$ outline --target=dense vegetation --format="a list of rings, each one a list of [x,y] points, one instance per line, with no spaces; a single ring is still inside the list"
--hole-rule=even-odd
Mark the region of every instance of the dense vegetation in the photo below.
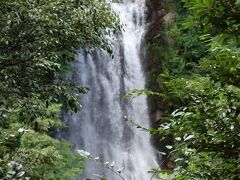
[[[168,37],[164,48],[164,52],[157,52],[161,55],[160,59],[163,73],[158,76],[157,81],[161,89],[164,89],[165,97],[165,101],[168,106],[164,117],[162,118],[160,127],[156,130],[150,128],[150,132],[161,137],[161,141],[170,143],[163,149],[162,154],[166,154],[164,158],[171,158],[176,164],[175,170],[163,170],[158,172],[160,179],[239,179],[240,175],[240,76],[240,1],[232,0],[183,0],[177,3],[177,14],[176,21],[168,28],[162,31],[153,45],[155,48],[161,50],[163,47],[157,44],[158,38],[162,36]]]
[[[74,55],[77,49],[84,46],[90,50],[94,48],[101,48],[106,50],[111,53],[110,42],[107,41],[105,37],[112,34],[119,29],[119,25],[118,18],[111,11],[108,5],[97,0],[45,0],[41,1],[33,0],[20,0],[16,1],[2,0],[0,4],[0,90],[0,179],[66,179],[80,172],[83,167],[80,155],[71,152],[71,145],[67,142],[63,140],[57,140],[53,138],[53,132],[65,125],[59,119],[59,113],[62,108],[69,110],[78,111],[81,107],[79,103],[79,93],[86,93],[88,89],[77,86],[70,82],[64,82],[62,77],[64,73],[69,72],[68,67],[69,62],[74,59]]]
[[[105,39],[120,29],[118,19],[111,11],[107,5],[97,0],[42,0],[20,0],[16,1],[2,0],[0,4],[0,86],[0,179],[66,179],[79,173],[83,167],[82,158],[79,154],[71,152],[71,144],[63,140],[54,139],[54,132],[65,126],[59,119],[61,109],[76,111],[80,110],[79,94],[87,92],[87,88],[79,87],[72,83],[63,81],[64,74],[69,72],[69,62],[73,59],[77,49],[83,47],[90,49],[101,48],[111,53],[110,43]],[[157,80],[158,85],[162,92],[143,91],[148,94],[163,97],[167,107],[167,111],[161,121],[161,126],[157,129],[149,129],[151,133],[160,137],[164,143],[168,142],[165,148],[162,148],[164,158],[169,158],[176,163],[176,168],[172,170],[156,170],[160,179],[239,179],[240,175],[240,44],[240,0],[183,0],[177,3],[177,15],[175,23],[163,30],[156,38],[151,47],[155,51],[158,62],[157,66],[162,73],[152,79]],[[158,43],[165,39],[164,47]],[[133,93],[142,93],[137,91]]]

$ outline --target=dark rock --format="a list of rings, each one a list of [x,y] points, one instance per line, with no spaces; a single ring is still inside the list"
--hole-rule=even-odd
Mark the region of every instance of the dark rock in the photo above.
[[[175,17],[175,12],[169,12],[169,9],[174,6],[175,0],[146,0],[147,11],[146,14],[146,21],[148,25],[145,37],[146,44],[154,44],[157,40],[159,44],[158,48],[163,48],[163,49],[169,45],[169,38],[164,35],[164,29],[170,25],[174,21]],[[153,48],[147,49],[145,59],[143,65],[145,72],[150,74],[147,80],[147,89],[157,92],[164,92],[164,89],[158,84],[156,82],[157,77],[162,70],[159,64],[161,64],[162,58],[161,53],[157,58]],[[176,165],[171,159],[170,152],[165,146],[169,144],[173,144],[173,140],[170,138],[165,138],[164,140],[160,137],[156,135],[151,137],[154,145],[159,151],[167,153],[164,155],[156,153],[160,165],[162,169],[175,169]],[[154,96],[154,97],[148,97],[150,119],[152,128],[158,128],[161,123],[161,120],[168,106],[164,99],[160,97]]]
[[[164,9],[160,9],[162,10],[158,10],[157,13],[159,18],[161,18],[167,14],[167,11]]]
[[[167,13],[163,18],[164,24],[167,26],[171,24],[175,19],[175,15],[176,17],[175,13],[171,12]]]
[[[163,116],[163,110],[158,109],[152,113],[151,113],[150,117],[151,115],[151,121],[152,119],[153,123],[156,123],[160,121],[160,120]]]

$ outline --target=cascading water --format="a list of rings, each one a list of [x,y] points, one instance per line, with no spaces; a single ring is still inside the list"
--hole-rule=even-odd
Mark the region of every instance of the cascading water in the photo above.
[[[98,156],[105,161],[115,161],[115,168],[125,167],[121,174],[126,180],[147,180],[151,176],[146,172],[151,168],[157,166],[153,149],[151,144],[149,135],[130,125],[123,121],[125,116],[148,128],[149,124],[148,113],[146,97],[138,97],[132,100],[127,100],[122,98],[129,90],[138,89],[144,89],[145,78],[141,66],[142,42],[145,30],[145,17],[144,19],[145,4],[144,0],[123,0],[123,3],[112,3],[111,5],[114,11],[118,13],[124,26],[124,30],[120,36],[114,47],[115,58],[111,59],[106,52],[100,51],[90,54],[82,50],[78,53],[75,61],[72,67],[73,71],[71,80],[78,84],[89,88],[90,92],[82,97],[81,101],[83,108],[78,114],[64,114],[63,117],[69,128],[62,135],[74,144],[75,149],[83,149],[89,152],[94,156]],[[98,179],[95,174],[104,175],[109,180],[118,180],[120,178],[109,170],[91,161],[87,161],[84,172],[80,179],[87,178]]]

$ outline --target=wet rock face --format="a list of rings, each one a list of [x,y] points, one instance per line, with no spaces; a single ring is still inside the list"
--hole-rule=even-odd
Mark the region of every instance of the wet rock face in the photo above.
[[[168,26],[174,21],[175,17],[175,13],[171,12],[167,13],[163,18],[164,24],[166,26]]]
[[[146,35],[146,42],[150,41],[160,30],[162,26],[163,27],[167,26],[171,24],[175,18],[175,13],[173,12],[168,12],[168,10],[167,6],[171,3],[175,3],[177,1],[175,0],[146,0],[147,12],[146,20],[149,25],[148,28]]]
[[[162,10],[159,10],[158,9],[157,14],[159,17],[160,18],[164,17],[167,13],[168,12],[164,9],[160,9]]]
[[[148,9],[148,16],[146,17],[150,18],[146,20],[149,20],[154,21],[155,19],[156,17],[157,19],[158,14],[157,12],[163,9],[164,9],[164,4],[165,4],[164,2],[166,1],[162,0],[164,1],[154,0],[146,0],[146,5]]]
[[[169,7],[176,3],[176,0],[146,0],[147,13],[146,16],[147,25],[148,25],[145,36],[145,40],[146,44],[150,43],[154,41],[155,41],[155,37],[158,36],[159,46],[163,47],[167,46],[165,42],[168,42],[168,38],[162,35],[160,37],[159,35],[163,29],[167,27],[174,21],[175,17],[175,12],[168,10],[170,9]],[[151,102],[153,103],[149,106],[154,106],[150,113],[152,122],[154,123],[159,122],[159,121],[163,115],[165,108],[161,98],[156,98]],[[146,52],[145,60],[143,64],[143,66],[145,70],[145,72],[150,72],[157,75],[157,74],[161,73],[159,68],[155,67],[156,62],[156,58],[154,54],[155,53],[150,52],[149,48]],[[152,83],[148,84],[147,83],[148,88],[154,91],[161,91],[158,86]]]
[[[164,0],[163,1],[157,0],[148,0],[146,1],[147,11],[147,19],[146,19],[149,25],[148,28],[146,35],[146,42],[150,41],[159,31],[161,26],[163,23],[163,19],[162,19],[167,13],[164,6],[165,2]]]
[[[153,122],[154,123],[158,123],[162,117],[163,115],[163,110],[161,109],[157,109],[153,112],[152,112],[150,116]]]
[[[166,37],[164,33],[163,33],[175,19],[175,12],[168,10],[179,0],[146,0],[147,12],[146,20],[148,25],[147,30],[145,36],[145,40],[146,44],[150,44],[153,42],[158,41],[158,48],[163,48],[163,49],[168,47],[169,37]],[[149,74],[147,81],[148,81],[146,88],[157,92],[164,92],[164,88],[160,85],[156,83],[156,78],[161,72],[161,67],[155,64],[161,64],[159,54],[155,54],[155,52],[149,48],[146,52],[145,56],[145,60],[143,65],[145,72]],[[149,111],[150,116],[151,124],[153,128],[158,128],[161,123],[161,120],[167,108],[166,102],[160,97],[154,97],[148,98],[150,113]],[[173,144],[172,140],[167,138],[163,141],[161,141],[159,136],[152,136],[152,141],[154,145],[157,149],[161,151],[166,152],[166,155],[157,155],[161,168],[166,169],[174,169],[176,166],[176,164],[170,160],[170,158],[168,150],[163,148],[168,144]],[[157,36],[159,38],[154,38]]]
[[[155,36],[159,34],[160,31],[164,24],[163,16],[164,17],[168,13],[165,6],[166,2],[166,0],[145,0],[147,9],[146,14],[146,19],[147,29],[145,32],[145,43],[147,44],[153,40]],[[153,57],[151,52],[147,51],[146,50],[145,57],[145,61],[142,63],[146,73],[149,70],[151,70],[151,65],[152,65],[154,61],[154,57]],[[149,87],[147,87],[151,89],[153,88]]]

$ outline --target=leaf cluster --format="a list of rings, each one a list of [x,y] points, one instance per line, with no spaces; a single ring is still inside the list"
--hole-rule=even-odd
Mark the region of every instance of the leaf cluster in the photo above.
[[[109,4],[96,0],[25,0],[12,1],[6,0],[0,3],[0,88],[0,179],[66,179],[79,173],[82,168],[82,159],[77,155],[71,152],[72,148],[70,144],[61,140],[56,140],[53,138],[54,132],[65,125],[59,119],[61,109],[71,110],[77,112],[81,107],[79,100],[81,94],[87,93],[88,89],[83,87],[78,86],[72,82],[68,82],[63,77],[66,73],[70,73],[69,65],[74,58],[79,48],[87,48],[89,52],[95,48],[102,48],[111,54],[111,42],[108,37],[114,33],[118,32],[121,27],[118,18],[115,13],[111,11]]]
[[[150,129],[150,133],[157,135],[164,141],[169,143],[161,150],[164,157],[170,158],[176,163],[177,167],[173,170],[166,170],[156,171],[159,175],[159,179],[238,179],[240,174],[240,146],[239,142],[240,136],[239,132],[240,120],[240,88],[239,79],[240,75],[239,66],[240,61],[239,56],[239,27],[240,23],[239,14],[239,2],[234,0],[227,1],[223,0],[183,0],[179,5],[177,21],[172,26],[167,33],[172,39],[172,45],[168,47],[170,52],[169,60],[165,60],[165,72],[158,76],[158,85],[165,88],[165,99],[168,104],[168,109],[164,116],[158,129]]]

